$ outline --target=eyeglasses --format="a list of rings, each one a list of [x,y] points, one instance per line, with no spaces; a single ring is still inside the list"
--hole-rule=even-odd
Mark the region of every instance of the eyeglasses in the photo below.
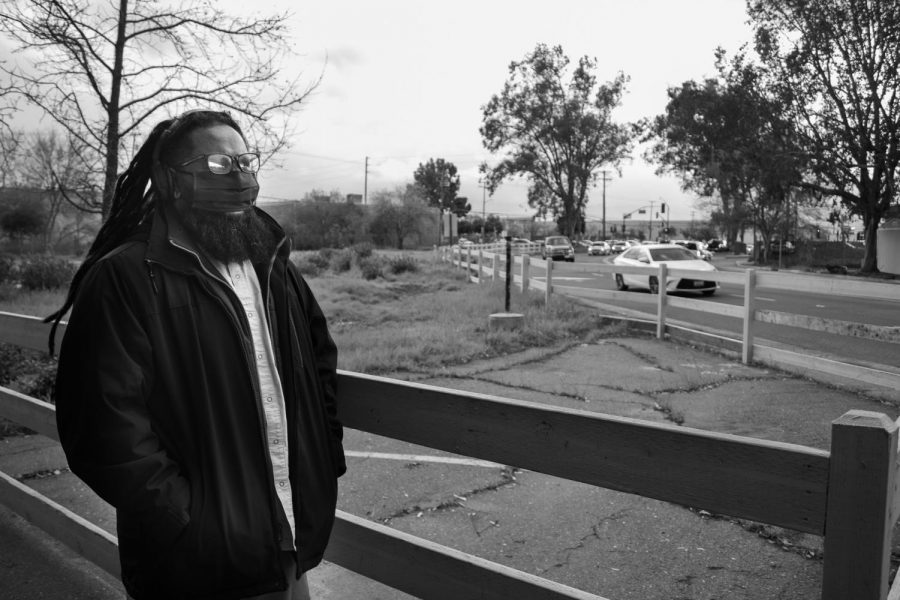
[[[207,168],[212,174],[223,175],[228,174],[237,169],[243,172],[253,174],[257,173],[260,167],[260,158],[258,153],[251,152],[233,156],[221,153],[207,154],[197,156],[175,166],[179,167],[183,167],[200,160],[205,159]]]

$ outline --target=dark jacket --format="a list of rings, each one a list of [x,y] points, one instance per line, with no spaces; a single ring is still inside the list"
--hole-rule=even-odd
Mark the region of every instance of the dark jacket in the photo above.
[[[286,587],[278,556],[289,530],[275,494],[249,324],[238,298],[213,267],[194,250],[176,221],[157,214],[151,224],[91,268],[78,293],[61,348],[56,393],[58,429],[71,469],[116,509],[119,546],[124,585],[133,598],[231,598],[265,593]],[[324,317],[307,284],[288,259],[289,244],[273,220],[259,211],[283,240],[268,264],[254,264],[268,311],[268,320],[285,398],[299,571],[306,571],[320,562],[333,524],[338,478],[346,469],[335,405],[337,352]]]

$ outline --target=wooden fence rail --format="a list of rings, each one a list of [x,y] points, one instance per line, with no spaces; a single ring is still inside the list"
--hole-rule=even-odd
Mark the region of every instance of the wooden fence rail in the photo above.
[[[832,451],[594,413],[339,371],[338,414],[347,427],[442,450],[577,481],[825,536],[825,556],[822,599],[885,600],[888,596],[889,541],[900,503],[898,492],[897,424],[878,412],[850,411],[832,424]],[[603,600],[599,596],[540,578],[338,511],[337,523],[326,556],[329,561],[418,597],[450,600],[463,597]],[[116,539],[5,474],[0,477],[0,501],[113,574],[117,574]],[[0,387],[0,417],[11,418],[56,440],[54,406]],[[36,347],[47,327],[31,317],[0,313],[0,333],[0,342]]]
[[[741,285],[744,289],[744,304],[738,306],[666,294],[665,285],[660,285],[660,292],[657,296],[561,285],[553,282],[552,262],[524,254],[512,258],[514,264],[512,284],[523,290],[531,289],[543,292],[547,303],[554,293],[591,300],[626,300],[633,304],[655,305],[658,338],[666,334],[666,314],[668,306],[735,318],[742,320],[741,355],[744,363],[759,361],[781,367],[795,367],[805,371],[818,371],[837,375],[868,384],[893,389],[900,389],[900,371],[893,366],[864,366],[850,364],[758,344],[755,333],[756,323],[771,323],[831,334],[843,335],[900,345],[900,327],[868,324],[850,321],[823,318],[757,308],[755,298],[757,289],[766,288],[893,301],[900,303],[900,286],[895,284],[836,279],[797,274],[763,272],[750,269],[743,273],[720,271],[702,272],[705,280]],[[482,283],[487,277],[503,279],[504,269],[496,269],[496,263],[505,261],[505,254],[479,250],[473,262],[471,246],[465,249],[444,247],[440,251],[439,258],[465,269],[471,282]],[[571,264],[566,267],[567,273],[641,274],[654,275],[662,282],[667,278],[696,278],[696,271],[673,268],[669,265],[652,266],[624,266],[592,262]]]

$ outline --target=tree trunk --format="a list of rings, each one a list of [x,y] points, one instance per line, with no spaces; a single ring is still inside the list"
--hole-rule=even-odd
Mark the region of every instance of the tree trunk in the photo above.
[[[867,214],[864,220],[865,236],[865,251],[864,256],[860,270],[861,273],[874,273],[878,272],[877,265],[877,260],[876,247],[878,226],[880,218]]]
[[[119,118],[119,111],[125,42],[126,26],[128,14],[128,0],[120,0],[119,12],[113,69],[111,75],[110,99],[107,108],[107,125],[105,147],[106,155],[102,210],[102,218],[104,222],[110,213],[118,172]]]

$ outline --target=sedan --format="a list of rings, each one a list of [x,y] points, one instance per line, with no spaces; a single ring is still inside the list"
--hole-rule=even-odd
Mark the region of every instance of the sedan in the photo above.
[[[713,295],[719,286],[717,282],[703,279],[704,272],[717,271],[715,267],[708,262],[698,258],[694,253],[680,245],[672,244],[661,244],[653,246],[638,246],[631,248],[614,259],[612,264],[626,266],[657,266],[663,263],[673,269],[697,271],[697,278],[668,278],[666,284],[666,292],[698,292],[708,296]],[[659,293],[659,284],[658,277],[654,275],[615,273],[616,288],[623,291],[632,288],[648,289],[653,294]]]
[[[611,244],[611,253],[620,253],[627,249],[629,245],[626,241],[622,240],[614,240]]]
[[[610,246],[606,241],[595,241],[591,243],[588,249],[588,254],[592,256],[604,256],[610,254],[611,251]]]

